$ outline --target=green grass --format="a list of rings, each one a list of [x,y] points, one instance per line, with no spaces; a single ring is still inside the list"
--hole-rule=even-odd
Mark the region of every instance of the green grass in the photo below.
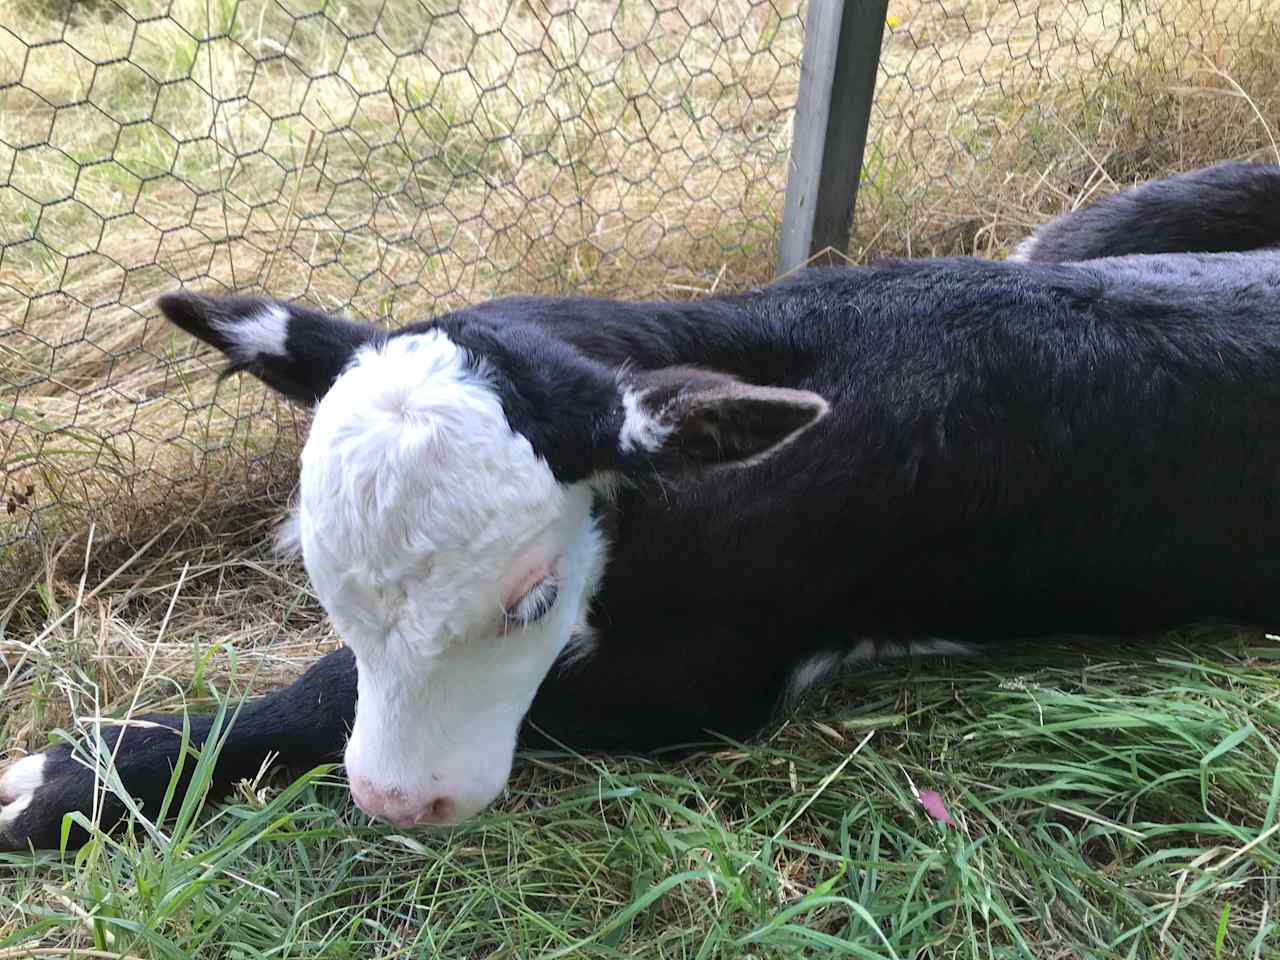
[[[77,946],[142,957],[805,957],[1268,957],[1280,950],[1275,904],[1280,850],[1274,841],[1280,810],[1280,645],[1256,634],[1208,631],[1166,640],[1166,655],[1150,663],[1059,653],[1054,667],[1014,654],[983,664],[921,664],[864,675],[814,697],[757,743],[716,745],[692,757],[657,759],[527,756],[499,807],[457,830],[406,834],[370,823],[351,806],[340,777],[323,767],[285,786],[244,785],[235,801],[181,812],[179,825],[100,838],[72,858],[5,856],[0,889],[0,950],[28,945]],[[943,795],[956,826],[934,822],[912,794],[927,787]]]
[[[262,553],[270,520],[288,496],[303,419],[236,380],[215,388],[210,366],[155,319],[151,298],[176,286],[260,288],[390,324],[505,292],[565,292],[678,297],[765,281],[772,270],[800,51],[800,21],[791,2],[577,3],[571,16],[555,4],[466,0],[466,21],[445,2],[386,4],[375,28],[368,3],[175,1],[165,17],[130,19],[111,3],[14,0],[0,18],[0,170],[0,456],[6,488],[35,487],[33,505],[0,515],[0,545],[32,531],[33,565],[0,554],[0,754],[14,757],[138,701],[140,710],[208,709],[249,682],[259,693],[287,681],[335,642],[300,573]],[[99,839],[78,854],[0,857],[0,959],[78,949],[135,957],[538,957],[1261,958],[1279,956],[1280,641],[1254,634],[1207,628],[1166,639],[1159,662],[1111,644],[1045,659],[1025,651],[975,663],[920,663],[857,676],[812,697],[751,744],[718,744],[689,758],[525,756],[503,802],[463,829],[401,835],[354,811],[336,770],[242,786],[230,803],[174,800],[178,821]],[[1280,122],[1280,35],[1274,0],[1101,0],[1097,4],[893,1],[851,254],[981,253],[996,256],[1047,216],[1138,179],[1230,157],[1269,157]],[[940,792],[957,826],[935,823],[912,788]],[[610,31],[589,29],[616,7]]]

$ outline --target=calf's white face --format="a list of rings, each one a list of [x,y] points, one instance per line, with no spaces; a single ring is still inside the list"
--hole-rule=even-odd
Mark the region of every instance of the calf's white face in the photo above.
[[[234,370],[247,370],[295,401],[318,406],[303,456],[299,505],[281,540],[300,548],[319,598],[358,662],[358,703],[345,758],[354,798],[365,811],[397,824],[453,823],[480,811],[501,792],[509,773],[518,731],[538,688],[586,615],[604,570],[605,545],[592,516],[593,496],[627,482],[667,496],[668,482],[708,468],[749,466],[783,448],[827,414],[826,401],[806,390],[748,384],[724,373],[695,367],[611,368],[520,316],[499,318],[465,312],[395,335],[292,304],[251,297],[213,298],[182,292],[160,298],[160,308],[172,322],[231,357]]]
[[[483,363],[471,364],[444,334],[433,330],[363,347],[319,404],[304,452],[296,531],[309,575],[338,632],[355,654],[358,666],[358,711],[345,758],[354,798],[364,811],[399,825],[457,822],[481,810],[500,794],[509,774],[518,728],[540,684],[580,620],[603,567],[603,543],[591,516],[592,493],[587,483],[560,484],[524,436],[512,430]]]

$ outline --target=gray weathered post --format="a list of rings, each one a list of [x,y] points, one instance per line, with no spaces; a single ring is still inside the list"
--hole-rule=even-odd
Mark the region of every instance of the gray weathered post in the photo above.
[[[847,249],[889,0],[810,0],[805,29],[805,38],[779,252],[778,274],[788,273],[828,246],[843,252]]]

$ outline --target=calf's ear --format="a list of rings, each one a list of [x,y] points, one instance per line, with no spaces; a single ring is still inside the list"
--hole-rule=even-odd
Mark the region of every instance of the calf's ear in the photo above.
[[[284,395],[307,406],[319,402],[359,348],[384,336],[378,328],[341,319],[295,304],[259,297],[210,297],[181,291],[160,297],[157,304],[166,318],[184,331],[221,350],[232,362],[224,375],[244,370],[253,374]]]
[[[619,435],[619,448],[625,461],[635,462],[638,467],[656,468],[662,473],[720,465],[746,465],[763,460],[807,430],[828,413],[828,403],[819,395],[810,391],[747,384],[722,373],[687,367],[674,367],[629,374],[622,390],[624,418]]]

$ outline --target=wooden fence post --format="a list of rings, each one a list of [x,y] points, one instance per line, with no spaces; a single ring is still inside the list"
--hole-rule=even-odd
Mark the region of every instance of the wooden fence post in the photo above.
[[[803,55],[779,252],[778,274],[786,274],[829,246],[844,253],[848,245],[889,0],[811,0],[806,19]]]

